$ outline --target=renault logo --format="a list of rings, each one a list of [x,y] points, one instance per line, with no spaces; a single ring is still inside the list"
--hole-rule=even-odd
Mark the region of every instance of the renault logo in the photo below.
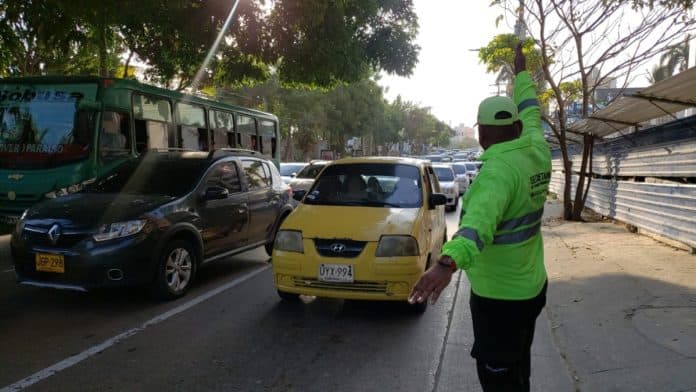
[[[23,174],[15,173],[13,174],[8,175],[8,179],[17,181],[21,180],[24,176]]]
[[[338,253],[339,254],[344,252],[346,248],[346,247],[344,244],[340,243],[335,243],[330,246],[330,250],[334,253]]]
[[[50,240],[53,245],[56,245],[61,235],[61,227],[57,224],[55,224],[49,229],[47,234]]]

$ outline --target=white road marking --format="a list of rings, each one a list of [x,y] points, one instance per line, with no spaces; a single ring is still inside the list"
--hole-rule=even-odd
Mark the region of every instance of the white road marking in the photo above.
[[[20,391],[61,371],[71,367],[93,356],[102,352],[112,346],[146,329],[164,321],[205,301],[265,271],[272,266],[266,265],[216,288],[190,300],[178,306],[143,323],[141,326],[133,328],[110,338],[77,354],[60,361],[52,365],[10,385],[0,389],[0,392],[9,392]]]
[[[13,267],[12,269],[11,269],[0,271],[0,273],[8,273],[13,272],[15,271]]]

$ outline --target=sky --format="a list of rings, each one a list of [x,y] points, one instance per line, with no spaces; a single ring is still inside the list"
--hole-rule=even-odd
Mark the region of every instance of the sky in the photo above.
[[[495,95],[496,89],[493,85],[496,75],[486,73],[485,68],[478,60],[478,53],[470,50],[485,46],[493,36],[503,33],[512,33],[512,26],[508,26],[503,21],[496,30],[495,21],[496,16],[501,14],[500,8],[490,8],[488,0],[414,0],[415,9],[419,19],[419,34],[416,41],[421,47],[418,63],[412,75],[408,78],[386,75],[380,80],[380,84],[387,87],[386,96],[390,101],[400,94],[403,99],[431,107],[434,115],[454,127],[461,123],[471,127],[476,121],[476,113],[479,102],[490,95]]]

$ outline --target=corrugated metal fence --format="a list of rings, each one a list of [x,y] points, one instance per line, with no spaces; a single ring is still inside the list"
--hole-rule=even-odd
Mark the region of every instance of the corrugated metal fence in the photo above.
[[[625,138],[596,146],[592,164],[594,173],[603,178],[593,178],[585,206],[605,216],[616,219],[696,248],[696,184],[684,184],[660,181],[659,178],[696,178],[696,129],[690,125],[696,122],[691,118],[632,135],[630,139]],[[563,182],[562,163],[559,152],[554,151],[553,169],[550,190],[562,197]],[[579,168],[581,156],[576,153],[573,157],[573,168]],[[577,178],[574,174],[572,195],[574,195]]]

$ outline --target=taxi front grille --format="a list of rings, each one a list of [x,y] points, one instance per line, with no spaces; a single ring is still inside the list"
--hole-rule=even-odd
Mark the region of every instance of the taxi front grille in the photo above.
[[[366,245],[366,241],[358,241],[342,239],[343,240],[331,239],[314,239],[315,247],[317,251],[321,256],[328,257],[333,257],[354,258],[360,255]]]
[[[312,288],[336,290],[355,291],[365,292],[386,293],[387,289],[387,282],[356,281],[351,283],[327,282],[309,278],[304,278],[294,277],[294,285],[297,287]]]

